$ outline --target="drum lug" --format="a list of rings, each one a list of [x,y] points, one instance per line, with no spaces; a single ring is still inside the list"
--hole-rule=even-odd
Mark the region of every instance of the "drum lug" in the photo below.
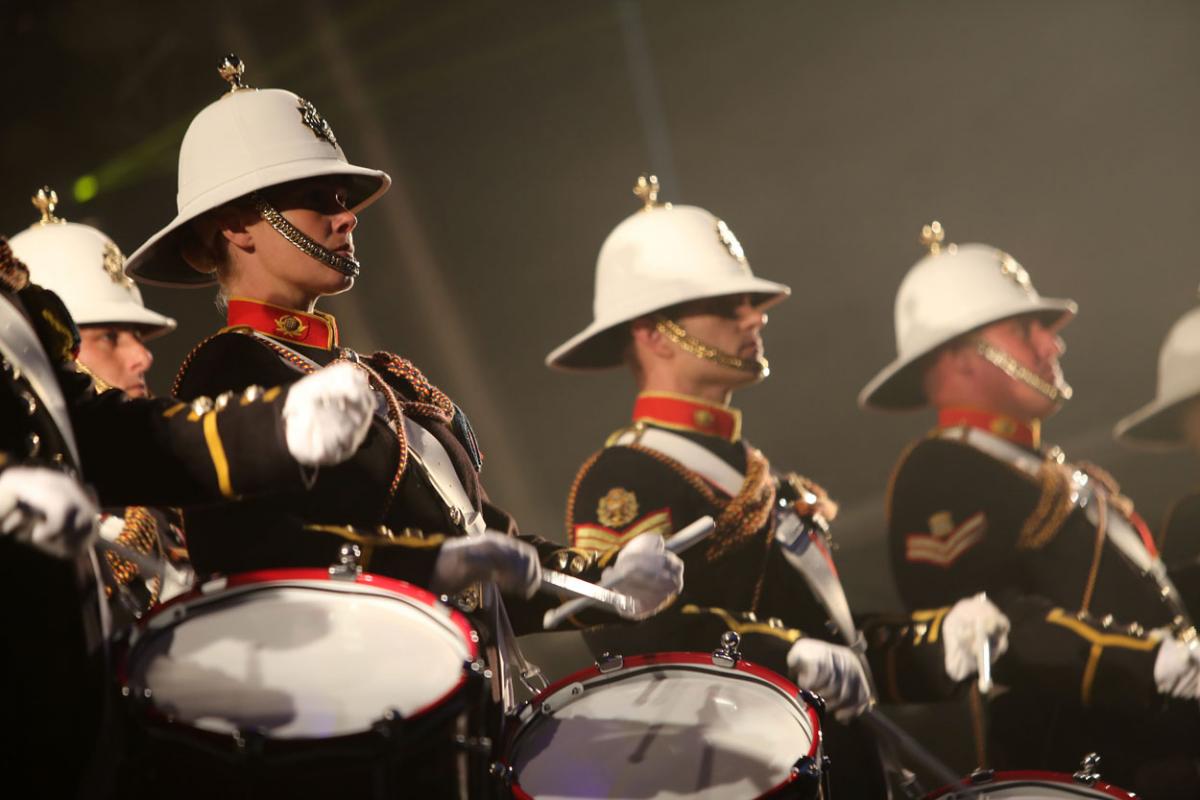
[[[347,543],[342,545],[339,550],[338,562],[328,568],[330,578],[336,580],[356,581],[363,569],[359,564],[362,552],[358,544]]]
[[[1079,771],[1075,772],[1072,777],[1075,782],[1091,787],[1102,777],[1099,771],[1100,757],[1097,753],[1093,752],[1084,756],[1081,762]]]
[[[819,762],[811,756],[806,755],[800,758],[793,766],[791,771],[794,783],[799,787],[815,790],[821,785],[823,771]]]
[[[493,762],[490,766],[489,771],[492,777],[496,779],[506,787],[511,787],[514,777],[514,771],[511,765],[504,764],[500,762]]]
[[[603,651],[594,664],[600,673],[605,674],[622,669],[623,667],[623,655],[619,654],[615,654],[608,651]]]
[[[404,718],[398,709],[390,708],[384,712],[382,718],[373,723],[372,728],[374,733],[385,739],[389,739],[399,733],[403,726],[404,722]]]
[[[994,780],[995,774],[994,769],[978,768],[968,776],[968,780],[971,785],[976,785],[990,782]]]
[[[493,744],[491,738],[484,736],[476,737],[461,735],[455,736],[455,745],[463,750],[488,755],[492,754]]]
[[[734,631],[727,631],[721,635],[720,646],[712,654],[712,661],[714,665],[729,668],[735,667],[742,657],[739,650],[740,636]]]
[[[815,709],[819,717],[823,720],[826,708],[826,704],[823,698],[818,694],[810,690],[801,688],[799,691],[799,695],[802,701],[807,705]]]

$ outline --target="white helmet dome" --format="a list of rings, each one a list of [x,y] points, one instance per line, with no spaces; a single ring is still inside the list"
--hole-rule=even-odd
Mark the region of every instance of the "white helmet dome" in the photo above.
[[[231,90],[201,111],[190,124],[180,148],[176,218],[145,242],[128,260],[127,273],[145,283],[172,286],[202,286],[214,284],[215,278],[192,269],[181,257],[173,239],[180,227],[210,210],[254,191],[299,179],[334,175],[348,178],[349,208],[356,213],[375,201],[392,183],[387,173],[349,164],[329,124],[311,103],[289,91],[278,89],[254,89],[241,85],[242,65],[236,56],[228,56],[222,66],[221,75],[231,83]]]
[[[1159,352],[1157,393],[1155,399],[1118,422],[1114,429],[1115,438],[1129,444],[1166,448],[1184,445],[1183,414],[1192,400],[1200,397],[1200,307],[1186,313],[1171,327]]]
[[[702,208],[657,203],[657,178],[641,178],[634,192],[643,198],[646,207],[620,222],[604,241],[596,263],[593,323],[552,351],[545,360],[549,367],[580,370],[608,368],[621,365],[624,340],[615,335],[622,324],[682,302],[742,293],[762,296],[762,307],[784,300],[791,292],[786,285],[754,277],[741,245],[727,224]]]
[[[859,393],[859,406],[888,410],[912,409],[926,404],[919,365],[923,357],[962,335],[1007,318],[1028,315],[1039,315],[1046,325],[1057,330],[1074,317],[1078,307],[1073,300],[1040,297],[1026,271],[1010,254],[985,244],[942,245],[943,231],[936,221],[924,229],[921,241],[929,246],[931,251],[908,271],[897,292],[894,311],[897,358],[880,371]]]
[[[55,292],[63,302],[77,324],[129,324],[139,326],[147,339],[171,331],[177,326],[175,320],[146,308],[138,287],[124,274],[125,258],[115,243],[100,231],[90,226],[63,221],[52,214],[58,197],[51,189],[43,188],[34,198],[34,204],[42,211],[42,220],[8,240],[13,252],[29,268],[31,281]]]

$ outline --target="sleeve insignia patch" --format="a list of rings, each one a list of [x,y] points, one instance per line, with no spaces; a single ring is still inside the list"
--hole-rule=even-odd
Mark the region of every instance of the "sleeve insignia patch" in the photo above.
[[[955,527],[950,511],[939,511],[929,518],[929,533],[911,533],[906,536],[906,560],[910,562],[925,563],[945,568],[950,566],[962,555],[982,540],[986,530],[986,517],[982,511],[977,512]]]
[[[644,533],[655,532],[667,537],[672,531],[671,513],[668,507],[649,513],[623,530],[617,530],[601,525],[586,523],[576,525],[572,533],[572,546],[579,549],[603,552],[623,546],[627,541]]]
[[[600,500],[597,507],[597,519],[603,526],[614,529],[627,525],[638,516],[638,502],[636,496],[632,491],[619,487],[613,487]]]

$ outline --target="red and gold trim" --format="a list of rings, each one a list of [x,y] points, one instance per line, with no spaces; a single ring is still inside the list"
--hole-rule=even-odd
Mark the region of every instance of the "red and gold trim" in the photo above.
[[[939,410],[938,425],[942,428],[964,426],[979,429],[1034,450],[1039,449],[1041,444],[1040,433],[1040,421],[1035,420],[1032,424],[1025,424],[1002,414],[978,409],[962,407],[948,407]]]
[[[653,391],[640,393],[633,409],[633,421],[650,423],[665,428],[720,437],[732,442],[741,439],[741,415],[739,410],[684,395],[665,392]]]
[[[244,326],[281,341],[329,350],[339,345],[338,334],[335,317],[321,312],[310,313],[269,304],[248,298],[234,297],[229,300],[227,319],[229,327]]]
[[[663,508],[647,514],[623,529],[617,529],[594,523],[583,523],[576,525],[571,533],[571,543],[573,547],[583,550],[603,552],[620,547],[633,538],[644,533],[654,532],[666,537],[673,531],[670,509]]]

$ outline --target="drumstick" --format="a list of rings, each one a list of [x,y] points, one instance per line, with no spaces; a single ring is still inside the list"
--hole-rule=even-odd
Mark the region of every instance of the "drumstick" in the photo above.
[[[716,526],[714,519],[706,514],[691,523],[667,539],[665,543],[666,549],[676,554],[681,553],[711,535]],[[594,604],[591,600],[580,598],[565,603],[546,612],[543,619],[543,627],[547,630],[555,629],[565,619]],[[603,579],[600,585],[605,585]]]
[[[993,687],[991,667],[991,650],[989,638],[986,633],[977,627],[976,635],[977,639],[976,655],[977,659],[977,685],[981,696],[987,697]]]
[[[876,708],[870,708],[858,718],[880,738],[890,742],[913,762],[929,773],[939,785],[948,786],[958,785],[961,777],[956,773],[938,757],[928,750]]]

